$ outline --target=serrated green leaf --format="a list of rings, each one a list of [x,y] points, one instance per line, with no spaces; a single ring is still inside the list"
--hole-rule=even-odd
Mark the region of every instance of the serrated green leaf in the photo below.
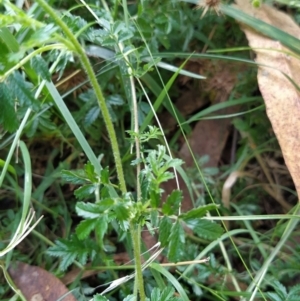
[[[136,296],[134,295],[130,295],[126,296],[123,300],[124,301],[136,301]],[[149,301],[149,299],[146,299],[146,301]]]
[[[98,219],[96,218],[92,219],[90,219],[82,221],[80,223],[76,228],[76,234],[78,238],[78,239],[82,240],[89,236],[89,235],[95,228],[97,224]]]
[[[19,102],[21,106],[31,107],[34,110],[38,110],[39,108],[33,94],[31,90],[32,87],[29,87],[29,83],[26,82],[19,72],[14,72],[13,75],[9,76],[6,82],[9,88],[13,94],[14,96]]]
[[[300,285],[298,284],[290,288],[290,290],[288,294],[289,295],[294,295],[300,293]]]
[[[93,296],[93,300],[96,301],[108,301],[110,300],[106,298],[106,297],[99,294],[97,294]]]
[[[131,31],[125,30],[127,31],[123,30],[122,33],[121,31],[118,37],[118,42],[121,43],[132,38],[133,36],[133,32]]]
[[[160,171],[164,173],[161,173],[159,176],[158,174],[157,181],[159,184],[164,182],[168,182],[167,181],[174,178],[174,174],[172,172],[166,171],[162,171],[162,170]]]
[[[119,202],[113,207],[113,211],[115,212],[116,216],[119,221],[124,221],[129,220],[130,214],[130,209],[126,204]]]
[[[102,186],[104,185],[102,185],[100,192],[100,196],[101,200],[104,199],[110,198],[111,192],[110,187],[107,185]]]
[[[72,32],[75,34],[87,25],[87,21],[82,18],[81,17],[72,15],[70,12],[64,12],[64,15],[63,20]],[[84,33],[83,34],[84,36]]]
[[[51,35],[59,28],[52,23],[50,23],[45,26],[38,29],[34,31],[34,32],[28,41],[26,41],[26,43],[27,47],[35,44],[35,42],[38,42],[39,44],[43,43],[51,38]]]
[[[188,219],[187,224],[199,237],[204,238],[204,239],[213,241],[217,239],[224,233],[224,229],[218,224],[208,220],[200,219],[196,219],[194,220],[189,220]]]
[[[103,238],[107,231],[108,227],[108,220],[107,216],[104,215],[99,218],[98,218],[95,230],[98,240],[100,247],[103,248]]]
[[[107,166],[106,168],[102,169],[100,175],[100,179],[102,184],[107,184],[111,183],[109,181],[109,170]]]
[[[271,301],[283,301],[283,299],[279,297],[276,293],[271,292],[267,292],[266,295],[269,299],[270,298]]]
[[[112,94],[114,95],[109,95],[106,99],[107,102],[111,105],[113,105],[120,106],[124,104],[124,100],[121,95],[117,94]]]
[[[184,245],[185,239],[185,234],[182,226],[179,221],[175,221],[177,222],[173,224],[169,238],[168,251],[168,258],[170,262],[178,262],[182,253]]]
[[[74,195],[75,195],[77,199],[81,199],[81,200],[86,198],[90,196],[90,195],[95,193],[95,192],[99,186],[96,184],[87,184],[79,188],[74,191]]]
[[[156,287],[154,289],[153,287],[153,291],[152,289],[150,300],[153,301],[160,301],[160,289]]]
[[[71,171],[66,170],[62,170],[62,179],[63,181],[71,183],[76,185],[77,184],[81,185],[86,184],[88,180],[83,170]]]
[[[63,256],[61,261],[59,267],[62,271],[64,271],[74,262],[76,258],[76,254],[74,253],[68,253]]]
[[[14,102],[13,97],[10,91],[6,85],[5,83],[0,83],[0,122],[3,126],[4,130],[6,130],[11,133],[17,129],[19,123],[17,117],[14,107]]]
[[[75,208],[78,215],[82,217],[91,219],[100,217],[102,214],[103,213],[100,207],[96,204],[91,203],[77,202],[76,206]]]
[[[47,250],[47,254],[51,256],[58,257],[62,258],[60,265],[60,269],[63,271],[67,269],[77,258],[82,265],[86,264],[88,256],[93,260],[99,248],[94,241],[90,240],[80,241],[77,236],[73,235],[69,240],[64,239],[60,239],[56,241],[54,246],[52,246]]]
[[[158,206],[160,205],[161,197],[160,199],[160,194],[156,192],[158,191],[153,190],[151,191],[150,192],[150,199],[151,207],[154,208],[158,208]]]
[[[117,36],[120,31],[124,28],[126,27],[124,23],[120,21],[115,21],[117,22],[114,22],[111,29],[113,33],[113,34]]]
[[[214,210],[218,208],[218,206],[214,204],[210,204],[202,206],[193,209],[188,212],[184,213],[179,216],[179,218],[181,218],[184,220],[186,220],[200,218],[206,215],[207,211],[209,211]]]
[[[76,206],[75,208],[78,215],[83,217],[86,218],[96,218],[108,213],[107,211],[109,211],[113,210],[115,206],[114,207],[115,202],[114,199],[110,198],[106,198],[96,203],[82,202],[77,202]]]
[[[156,210],[152,210],[150,214],[150,218],[152,227],[156,228],[158,225],[158,211]]]
[[[141,172],[139,177],[140,177],[141,194],[141,198],[146,201],[148,197],[148,195],[150,188],[151,182],[145,174],[146,173]]]
[[[275,280],[273,284],[272,284],[276,291],[276,292],[282,296],[282,298],[286,298],[287,294],[287,290],[285,286],[280,282],[276,280]]]
[[[173,224],[170,218],[165,216],[164,216],[161,221],[159,227],[159,242],[160,242],[162,247],[164,247],[168,244],[171,231],[172,226]]]
[[[173,287],[167,286],[168,287],[164,288],[162,292],[160,297],[160,301],[167,301],[171,299],[174,294],[175,291]]]
[[[107,210],[112,209],[112,207],[115,203],[115,200],[111,198],[103,198],[105,199],[101,199],[99,202],[95,203],[97,204],[98,207],[99,205],[99,211],[100,209],[102,213],[103,212]]]
[[[97,118],[98,118],[100,114],[100,110],[99,106],[95,106],[91,108],[88,112],[85,117],[85,124],[88,126],[94,123]]]
[[[166,202],[163,204],[162,209],[163,214],[168,215],[172,215],[177,213],[179,209],[182,199],[182,191],[177,190],[173,190],[172,192],[167,198]]]
[[[35,56],[31,59],[31,66],[39,76],[41,76],[42,79],[49,81],[51,81],[51,77],[47,64],[43,58],[39,55]]]
[[[93,183],[98,182],[96,177],[94,167],[91,163],[92,162],[87,162],[87,164],[85,164],[84,168],[87,178]]]
[[[116,40],[115,37],[114,37],[110,35],[105,35],[107,36],[103,36],[102,45],[104,47],[114,46],[116,44]]]

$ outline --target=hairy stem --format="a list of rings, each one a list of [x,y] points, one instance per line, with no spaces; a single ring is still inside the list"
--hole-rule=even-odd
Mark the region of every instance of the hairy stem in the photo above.
[[[126,187],[122,164],[116,135],[114,127],[107,107],[105,101],[101,88],[97,80],[96,76],[88,58],[84,50],[76,38],[65,23],[61,20],[58,14],[43,0],[36,0],[37,3],[52,17],[56,24],[61,28],[68,39],[73,45],[75,51],[79,57],[81,63],[83,68],[86,72],[96,96],[108,133],[111,143],[119,182],[121,191],[124,193],[126,192]]]
[[[140,301],[145,301],[146,297],[144,289],[144,284],[142,271],[141,254],[140,249],[141,247],[140,242],[141,232],[140,225],[135,225],[131,223],[130,228],[131,235],[133,244],[134,257],[135,261],[135,274],[136,272],[135,281],[135,285],[137,289],[138,293],[140,297]]]

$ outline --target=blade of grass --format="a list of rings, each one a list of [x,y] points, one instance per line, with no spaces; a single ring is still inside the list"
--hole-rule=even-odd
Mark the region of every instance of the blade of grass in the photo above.
[[[300,215],[280,214],[273,214],[271,215],[253,215],[233,216],[207,216],[203,217],[203,219],[216,221],[221,220],[237,221],[240,220],[242,221],[247,220],[273,220],[292,219],[300,219]]]
[[[218,103],[207,108],[194,115],[189,119],[183,123],[182,124],[190,123],[201,119],[205,116],[209,114],[217,111],[223,109],[233,106],[237,105],[241,105],[246,103],[253,102],[258,100],[262,100],[262,98],[260,97],[243,97],[245,98],[231,100],[225,101],[227,102]]]
[[[10,163],[12,157],[21,135],[24,128],[26,124],[31,113],[31,109],[28,109],[25,114],[23,119],[15,135],[13,142],[11,146],[1,173],[0,178],[0,187],[1,187],[6,173]]]
[[[99,172],[103,169],[100,163],[92,149],[88,143],[78,125],[71,114],[69,110],[65,104],[61,96],[52,82],[48,82],[47,81],[46,86],[54,101],[55,102],[58,109],[59,110],[75,136],[89,160],[94,166],[96,171]]]
[[[150,266],[150,268],[155,270],[159,272],[167,278],[170,283],[175,287],[177,291],[180,295],[181,296],[181,300],[185,301],[189,301],[189,299],[183,287],[182,286],[174,276],[164,268],[160,266],[160,265],[156,263],[152,263]]]
[[[286,228],[280,240],[267,259],[263,264],[261,268],[256,274],[256,275],[251,283],[248,287],[246,291],[248,292],[252,292],[251,298],[248,300],[251,301],[256,297],[257,290],[259,290],[260,285],[264,278],[273,260],[274,260],[278,253],[285,244],[286,242],[289,238],[292,233],[298,225],[299,221],[299,213],[300,215],[299,209],[299,205],[297,205],[295,209],[295,213],[298,214],[298,218],[296,219],[291,219]],[[241,300],[246,301],[246,298]]]
[[[21,224],[22,229],[24,225],[24,224],[29,208],[31,200],[32,186],[32,177],[31,162],[29,153],[26,144],[22,141],[20,141],[19,144],[23,159],[24,167],[24,195],[23,202],[22,217],[20,222]]]
[[[236,235],[244,233],[249,233],[249,231],[244,229],[234,229],[236,230],[231,230],[223,234],[219,239],[214,241],[211,243],[201,251],[199,255],[195,258],[195,261],[199,260],[208,256],[209,252],[219,245],[220,241],[222,241],[234,235]],[[192,271],[195,265],[196,264],[191,264],[186,268],[179,279]]]
[[[225,14],[253,28],[258,32],[280,42],[287,47],[296,53],[300,55],[300,40],[293,36],[265,22],[251,16],[238,9],[231,5],[227,5],[221,4],[220,7],[220,11]]]
[[[202,117],[201,120],[223,119],[236,117],[251,113],[252,113],[259,110],[264,109],[265,109],[265,104],[263,104],[259,106],[249,110],[240,112],[239,113],[231,114],[218,115],[212,116]]]
[[[177,73],[175,73],[168,82],[165,87],[165,89],[162,88],[149,74],[145,74],[141,79],[147,86],[157,97],[153,105],[153,107],[155,111],[156,112],[162,104],[167,108],[171,115],[174,115],[173,110],[168,100],[167,93],[177,77]],[[152,111],[150,111],[144,120],[143,124],[139,127],[141,132],[145,130],[148,125],[151,121],[154,115]],[[177,117],[181,123],[185,121],[185,119],[179,111],[174,107],[175,108]],[[190,127],[188,127],[184,126],[185,130],[188,132],[190,131]]]

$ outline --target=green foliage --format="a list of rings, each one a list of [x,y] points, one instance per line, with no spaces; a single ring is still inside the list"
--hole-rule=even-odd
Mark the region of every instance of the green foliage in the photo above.
[[[191,228],[198,236],[204,239],[211,241],[213,241],[217,239],[223,234],[224,230],[219,224],[207,220],[196,218],[198,219],[189,219],[187,222],[187,226]]]
[[[140,266],[147,280],[148,300],[188,300],[187,292],[191,300],[212,299],[212,295],[228,300],[230,295],[242,297],[239,288],[235,293],[226,288],[228,278],[235,284],[257,285],[257,281],[251,280],[274,249],[278,252],[276,243],[285,235],[290,221],[275,228],[274,241],[265,241],[269,233],[257,234],[261,228],[246,221],[232,221],[230,232],[224,233],[224,229],[217,223],[204,218],[210,211],[212,220],[216,212],[230,214],[231,208],[223,208],[211,202],[221,200],[222,186],[226,177],[247,164],[247,172],[251,173],[256,161],[248,142],[253,140],[262,154],[267,148],[267,156],[277,163],[283,159],[272,155],[273,151],[279,153],[261,98],[257,97],[258,89],[251,72],[241,78],[227,101],[210,105],[186,117],[179,115],[175,119],[185,126],[202,118],[214,118],[210,114],[235,105],[245,106],[247,113],[233,122],[236,132],[247,137],[231,144],[238,148],[236,158],[227,166],[208,168],[204,157],[195,161],[196,171],[186,176],[181,166],[183,162],[171,156],[162,142],[162,134],[158,128],[149,124],[153,115],[149,100],[159,115],[164,116],[166,108],[175,118],[177,95],[197,86],[196,82],[181,83],[169,80],[171,70],[178,70],[177,66],[182,64],[179,58],[191,56],[187,51],[197,52],[205,67],[208,60],[245,58],[253,64],[247,51],[229,56],[228,51],[224,57],[204,53],[203,49],[213,50],[246,45],[245,38],[233,20],[210,13],[200,20],[201,10],[193,10],[190,5],[177,1],[142,1],[119,5],[118,1],[107,1],[107,11],[92,0],[90,7],[98,18],[90,14],[85,6],[71,7],[69,2],[49,3],[55,8],[54,15],[44,9],[43,0],[23,10],[8,1],[2,1],[0,20],[0,104],[1,158],[7,158],[8,169],[15,177],[23,176],[23,168],[10,162],[20,138],[26,140],[34,157],[34,190],[32,196],[24,186],[27,200],[31,200],[38,214],[47,217],[24,247],[38,246],[35,254],[30,259],[22,247],[5,257],[5,262],[23,259],[52,270],[56,266],[48,255],[60,259],[59,270],[66,271],[73,263],[84,266],[90,260],[92,269],[100,263],[111,267],[98,275],[102,283],[109,282],[117,277],[110,257],[104,258],[107,251],[133,253],[135,237],[130,237],[131,229],[147,229],[156,235],[170,262],[197,260],[210,256],[210,263],[176,267],[183,277],[177,279],[161,265],[158,270],[176,289],[182,297],[175,297],[175,288],[165,287],[165,279],[153,272],[154,280],[146,269],[162,250],[144,255],[146,262]],[[277,259],[263,271],[279,279],[270,285],[262,279],[261,296],[273,300],[299,300],[299,287],[279,282],[292,279],[299,268],[299,249],[282,250],[280,266]],[[8,234],[14,236],[12,229],[18,228],[16,220],[20,213],[23,190],[18,181],[8,174],[1,189],[2,208],[0,214],[4,249]],[[260,204],[267,193],[263,187],[242,195],[250,186],[259,184],[263,178],[254,167],[255,184],[247,179],[239,180],[232,192],[239,210],[248,215],[265,212]],[[166,197],[163,184],[174,178],[174,171],[179,171],[197,198],[194,208],[181,214],[182,191],[175,189]],[[99,109],[99,93],[95,87],[100,82],[104,105],[117,133],[117,149],[120,149],[127,187],[122,187],[117,169],[120,162],[115,161],[116,151],[110,149],[111,138],[105,119],[105,110]],[[61,83],[75,70],[88,68],[98,76],[93,83],[91,73],[70,80],[63,89]],[[137,296],[132,294],[131,286],[123,285],[121,297],[114,293],[111,298],[129,301],[137,300]],[[136,287],[141,290],[141,280],[138,276],[140,254],[138,237],[138,252],[134,253],[136,271],[123,279],[137,278]],[[236,235],[240,231],[247,232],[246,236],[238,235],[238,249],[227,241],[231,235]],[[130,147],[139,141],[141,155],[134,160]],[[61,237],[44,254],[49,242],[44,233],[51,233],[51,237]],[[132,129],[135,121],[149,129],[141,134]],[[239,11],[222,3],[225,13],[233,15]],[[261,22],[256,22],[267,33],[279,34]],[[166,131],[166,139],[179,143],[173,132],[168,136]],[[157,72],[157,67],[163,67],[162,57],[168,61],[168,67]],[[286,45],[299,45],[297,38],[290,39]],[[95,294],[94,300],[103,301],[108,298]],[[82,66],[82,61],[87,52],[90,56]],[[253,6],[259,6],[262,1],[252,1]],[[1,168],[5,169],[6,162],[0,159]],[[2,301],[14,298],[1,296]],[[279,41],[283,41],[285,37],[281,32]],[[74,197],[69,196],[75,185]],[[242,21],[243,13],[235,17]],[[296,258],[293,262],[287,262],[290,257]],[[30,117],[24,114],[32,109]],[[57,185],[61,181],[70,185]],[[73,136],[81,138],[74,142]],[[131,138],[126,139],[126,131]],[[25,175],[28,180],[28,167]]]
[[[76,228],[76,234],[79,240],[84,240],[94,231],[101,248],[104,248],[103,239],[108,229],[108,225],[113,221],[117,221],[122,229],[126,231],[130,223],[139,224],[143,226],[147,223],[148,227],[155,227],[156,221],[152,225],[153,217],[152,212],[156,212],[161,203],[161,198],[163,191],[160,187],[161,183],[173,178],[173,174],[169,169],[178,167],[183,161],[170,158],[166,153],[166,148],[158,144],[157,150],[149,150],[146,157],[142,159],[144,166],[140,173],[141,183],[141,193],[142,199],[135,202],[132,194],[128,193],[120,196],[112,194],[109,190],[112,186],[109,180],[109,173],[108,168],[102,169],[99,175],[95,172],[94,168],[90,162],[86,164],[82,170],[72,171],[63,171],[62,176],[64,181],[77,185],[82,185],[73,192],[78,199],[83,200],[91,197],[91,195],[100,196],[100,199],[94,203],[88,202],[77,202],[76,207],[76,211],[78,215],[84,218]],[[185,237],[185,233],[183,229],[183,222],[188,221],[187,225],[199,236],[209,240],[214,240],[221,236],[223,232],[222,228],[218,225],[201,219],[209,210],[217,209],[216,205],[212,204],[200,207],[180,215],[178,220],[173,222],[172,217],[177,215],[182,201],[182,191],[174,190],[167,198],[161,208],[162,217],[159,223],[159,241],[163,247],[167,247],[169,260],[173,262],[178,262],[182,257],[184,251]],[[141,135],[144,142],[149,140],[147,135],[154,137],[153,133],[154,129],[150,127],[150,131]],[[71,249],[68,264],[76,259],[76,257]],[[58,256],[65,256],[65,254],[53,253],[53,251],[48,254]],[[61,266],[65,268],[66,265],[63,259]]]
[[[173,224],[171,219],[169,217],[165,216],[161,219],[161,221],[159,225],[159,241],[160,241],[162,246],[164,247],[168,245],[172,227]]]
[[[107,301],[110,300],[106,298],[106,297],[99,294],[97,294],[93,296],[93,300],[96,301]]]
[[[180,222],[176,221],[172,226],[170,233],[168,248],[168,256],[169,260],[173,262],[177,262],[179,261],[181,257],[181,253],[183,252],[184,248],[185,238],[185,234],[182,226]]]
[[[94,90],[89,90],[86,92],[81,94],[79,99],[85,102],[84,111],[85,116],[84,121],[86,126],[88,126],[92,125],[99,116],[101,116],[101,111],[99,107],[99,106],[94,105],[97,103],[96,96],[93,91]],[[119,115],[120,117],[120,109],[124,104],[124,100],[121,95],[117,94],[113,95],[110,95],[106,97],[106,103],[111,117],[113,122],[119,121],[118,120]]]
[[[148,125],[148,132],[147,130],[142,133],[136,133],[135,131],[129,130],[126,132],[130,135],[130,139],[133,143],[136,137],[140,142],[141,143],[145,143],[153,139],[158,139],[162,134],[160,130],[155,126]]]
[[[4,129],[10,132],[15,131],[19,123],[18,120],[18,115],[15,108],[23,109],[24,108],[31,108],[34,110],[39,110],[39,105],[36,100],[32,92],[33,88],[32,84],[25,80],[23,76],[19,72],[15,72],[6,79],[6,80],[0,83],[0,95],[2,100],[0,106],[0,121],[3,123]]]
[[[182,160],[170,158],[166,153],[166,149],[163,145],[159,145],[157,150],[151,150],[148,155],[143,161],[145,166],[140,175],[141,181],[141,188],[143,199],[147,200],[150,197],[151,206],[154,208],[158,208],[160,201],[160,197],[163,191],[159,186],[163,183],[174,177],[173,173],[168,170],[171,168],[176,168],[182,164]],[[133,161],[133,165],[137,163],[136,161]],[[179,203],[179,200],[175,201]]]
[[[200,218],[206,215],[207,211],[213,210],[217,209],[218,206],[215,204],[209,204],[207,205],[201,206],[197,208],[191,209],[189,212],[181,214],[179,217],[183,219],[188,221],[188,220]]]
[[[11,92],[7,85],[3,83],[0,83],[0,97],[2,101],[0,103],[0,121],[6,131],[7,130],[9,132],[14,132],[17,128],[19,123],[18,122],[17,116],[15,112],[14,107],[13,97]]]
[[[162,291],[158,288],[154,288],[151,293],[150,301],[178,301],[182,300],[181,298],[177,297],[174,296],[175,291],[174,288],[167,286]]]
[[[56,257],[61,257],[62,259],[60,263],[60,270],[64,271],[76,260],[78,260],[80,264],[85,265],[88,259],[88,257],[92,260],[95,258],[99,251],[99,249],[95,241],[91,240],[92,239],[87,239],[83,241],[78,239],[76,235],[72,235],[68,240],[64,239],[60,239],[55,242],[55,246],[50,247],[47,252],[50,255]]]
[[[299,300],[300,296],[300,285],[298,285],[292,286],[288,293],[286,287],[281,283],[280,282],[275,280],[271,284],[275,291],[276,292],[267,292],[266,295],[272,301],[294,301]]]
[[[163,205],[162,208],[162,213],[165,215],[173,215],[178,213],[182,199],[182,192],[177,190],[173,190],[171,194],[167,197],[167,199]]]
[[[35,55],[37,56],[32,57],[30,63],[31,63],[31,67],[36,73],[38,75],[43,79],[49,81],[51,80],[51,75],[48,68],[46,61],[39,55]]]

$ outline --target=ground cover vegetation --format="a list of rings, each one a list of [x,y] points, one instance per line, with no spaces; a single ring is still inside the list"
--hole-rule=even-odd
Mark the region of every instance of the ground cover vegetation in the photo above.
[[[130,1],[124,0],[82,1],[13,1],[1,0],[0,5],[0,228],[0,292],[1,300],[96,300],[166,300],[300,300],[299,274],[298,185],[297,137],[299,129],[297,108],[300,43],[300,5],[294,1],[236,1],[152,0]]]

